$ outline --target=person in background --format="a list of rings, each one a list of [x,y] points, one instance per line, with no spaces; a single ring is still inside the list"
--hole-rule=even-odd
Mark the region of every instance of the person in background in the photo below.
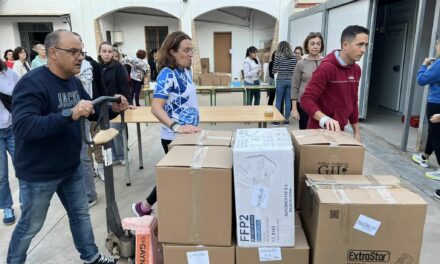
[[[31,62],[33,61],[38,54],[36,47],[38,44],[42,44],[38,41],[36,40],[32,40],[34,41],[31,41],[31,45],[32,47],[30,51],[30,55],[29,58]]]
[[[326,56],[322,61],[320,65],[314,72],[306,87],[300,102],[302,108],[306,111],[309,116],[307,127],[309,129],[314,129],[321,128],[333,131],[339,131],[344,130],[345,126],[350,123],[352,127],[355,139],[361,142],[361,136],[359,124],[358,95],[358,88],[361,75],[361,71],[360,66],[356,64],[362,57],[366,51],[368,44],[369,30],[361,26],[352,25],[345,28],[341,35],[341,50],[335,50]]]
[[[322,35],[319,33],[310,33],[306,38],[304,42],[304,48],[306,55],[302,60],[298,61],[297,65],[296,65],[292,81],[292,88],[291,92],[292,98],[292,110],[291,115],[294,119],[299,121],[299,129],[306,129],[309,117],[307,113],[302,109],[299,102],[306,86],[308,82],[312,76],[312,74],[320,64],[323,58],[320,53],[324,50],[324,43]]]
[[[101,116],[99,107],[94,108],[89,96],[84,90],[79,79],[73,76],[80,72],[80,66],[84,57],[81,41],[71,32],[64,29],[60,29],[48,34],[44,42],[48,52],[48,64],[33,70],[22,78],[17,84],[12,97],[12,120],[15,139],[15,162],[16,176],[19,180],[21,211],[21,215],[10,240],[7,258],[7,264],[26,263],[27,252],[33,239],[43,226],[53,197],[55,192],[66,210],[74,243],[84,263],[101,264],[112,264],[118,261],[101,255],[96,245],[88,208],[88,203],[80,171],[81,134],[79,121],[80,117],[96,120]],[[112,119],[129,106],[125,97],[118,95],[121,99],[121,103],[113,103],[109,108],[109,115]]]
[[[146,50],[139,49],[136,53],[136,58],[131,58],[127,56],[124,56],[125,61],[132,65],[130,74],[130,78],[132,86],[132,91],[130,97],[130,104],[133,105],[133,99],[134,99],[136,106],[140,106],[139,100],[139,96],[141,91],[142,85],[144,83],[148,83],[148,80],[149,67],[147,61],[145,60],[146,56]],[[146,77],[147,81],[144,82],[144,77]]]
[[[303,48],[301,46],[297,46],[296,48],[295,46],[294,53],[297,57],[298,58],[302,58],[303,54],[304,56]]]
[[[11,49],[9,49],[5,51],[4,56],[6,66],[10,69],[13,69],[14,62],[13,55],[13,50]]]
[[[177,31],[168,35],[165,39],[159,52],[158,59],[158,64],[159,74],[157,78],[157,84],[153,95],[152,106],[152,114],[162,123],[161,136],[161,142],[165,153],[168,153],[168,146],[175,138],[176,133],[196,133],[200,131],[198,127],[199,121],[199,110],[195,86],[192,80],[190,69],[192,61],[193,51],[190,37],[182,31]],[[132,210],[134,214],[139,217],[152,214],[152,206],[157,202],[156,187],[153,190],[145,201],[132,204]]]
[[[244,85],[260,85],[260,76],[262,72],[262,66],[257,56],[257,48],[251,45],[246,51],[245,60],[243,64]],[[260,105],[260,90],[252,90],[250,93],[250,102],[247,103],[252,106],[252,100],[254,105]]]
[[[426,110],[428,121],[428,136],[424,153],[420,154],[414,154],[411,159],[421,166],[427,168],[429,167],[429,156],[434,152],[438,163],[440,166],[440,123],[437,121],[438,113],[440,113],[440,40],[438,40],[435,45],[436,53],[436,58],[426,58],[423,63],[417,74],[417,81],[420,86],[428,86],[428,94]],[[425,176],[431,179],[440,180],[440,169],[434,171],[426,172]]]
[[[3,209],[4,213],[3,218],[3,224],[7,225],[11,225],[15,223],[15,216],[13,206],[13,201],[9,181],[8,159],[7,155],[8,151],[13,163],[14,161],[14,136],[12,128],[12,120],[10,112],[1,99],[0,104],[0,209]],[[16,72],[8,68],[4,62],[0,58],[0,93],[8,95],[12,95],[13,90],[20,77]]]
[[[40,44],[36,45],[36,47],[38,54],[32,61],[31,65],[31,69],[35,69],[36,68],[47,64],[46,50],[45,49],[44,45]]]
[[[273,74],[278,73],[276,83],[276,106],[279,111],[284,115],[286,125],[289,124],[290,114],[292,106],[291,105],[291,83],[294,70],[297,63],[297,56],[293,53],[289,43],[286,41],[281,41],[278,46],[277,52],[275,57],[274,64],[272,71]],[[276,127],[280,123],[273,123]],[[282,102],[284,102],[284,110],[282,107]]]
[[[158,74],[157,67],[157,49],[151,49],[148,54],[148,62],[150,69],[150,81],[155,82]]]
[[[99,46],[99,51],[98,60],[100,64],[102,71],[103,78],[108,95],[112,96],[115,94],[120,94],[126,97],[126,98],[130,98],[130,95],[128,79],[128,74],[125,67],[122,64],[115,60],[115,56],[114,49],[110,42],[102,42]],[[112,153],[113,163],[116,164],[120,163],[125,165],[124,154],[123,142],[122,135],[122,123],[111,123],[110,126],[118,130],[119,134],[113,139],[112,144]]]
[[[26,59],[27,58],[27,54],[25,49],[21,47],[18,47],[14,49],[13,55],[14,63],[13,70],[17,72],[20,77],[24,76],[27,73],[31,70],[30,67],[30,66]]]
[[[271,59],[269,63],[268,70],[268,84],[270,85],[274,85],[275,81],[275,77],[273,73],[272,72],[274,62],[276,51],[274,51],[271,56]],[[268,101],[268,105],[273,105],[273,104],[275,97],[275,90],[268,90],[267,93]]]

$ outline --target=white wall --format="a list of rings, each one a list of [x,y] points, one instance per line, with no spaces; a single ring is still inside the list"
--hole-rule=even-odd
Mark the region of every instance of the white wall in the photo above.
[[[247,27],[237,27],[226,25],[202,22],[196,22],[196,32],[198,41],[200,56],[202,58],[209,58],[210,66],[210,71],[214,72],[214,32],[231,32],[232,40],[231,69],[233,78],[239,78],[245,56],[246,50],[249,46],[255,46],[259,48],[260,40],[267,40],[272,38],[273,32],[273,24],[271,30],[256,30],[253,35]],[[251,41],[251,36],[253,37],[253,41]]]

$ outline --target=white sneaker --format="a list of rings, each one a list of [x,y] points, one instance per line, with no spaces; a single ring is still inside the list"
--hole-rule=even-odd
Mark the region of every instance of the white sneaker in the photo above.
[[[424,159],[422,155],[423,154],[413,154],[412,156],[412,160],[417,163],[421,166],[425,168],[428,168],[429,166],[429,161],[428,159]]]
[[[438,169],[438,170],[430,172],[426,172],[425,175],[428,178],[433,180],[437,180],[440,181],[440,169]]]
[[[102,163],[98,163],[98,165],[96,169],[97,174],[102,181],[105,181],[104,170],[104,164]]]

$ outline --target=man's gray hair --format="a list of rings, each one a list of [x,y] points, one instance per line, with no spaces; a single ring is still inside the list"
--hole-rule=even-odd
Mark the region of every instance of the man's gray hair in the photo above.
[[[60,37],[60,33],[63,32],[70,32],[69,30],[63,29],[59,29],[55,31],[50,33],[46,36],[44,41],[44,45],[46,49],[46,52],[49,52],[49,48],[52,48],[58,45],[59,43]]]

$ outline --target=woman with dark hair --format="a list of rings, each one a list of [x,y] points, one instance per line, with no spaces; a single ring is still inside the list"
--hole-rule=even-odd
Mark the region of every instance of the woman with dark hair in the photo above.
[[[6,225],[11,225],[15,223],[15,218],[13,206],[13,202],[8,179],[8,162],[7,151],[14,162],[14,151],[15,147],[14,138],[12,127],[12,122],[10,110],[6,109],[6,105],[11,102],[4,103],[2,98],[0,102],[0,209],[4,209],[3,223]],[[0,93],[11,96],[16,84],[20,78],[16,72],[8,68],[4,62],[0,58]]]
[[[291,92],[292,98],[292,110],[291,114],[294,119],[299,121],[299,129],[306,129],[309,117],[307,113],[302,109],[299,102],[304,90],[312,75],[315,70],[320,64],[323,59],[321,53],[324,49],[324,43],[322,35],[319,33],[310,33],[306,38],[304,42],[304,48],[306,55],[303,59],[298,62],[295,68],[294,75],[293,75]]]
[[[139,99],[140,92],[144,81],[144,77],[148,79],[149,66],[145,60],[146,54],[146,50],[139,49],[136,53],[136,58],[131,58],[124,55],[124,60],[132,65],[131,69],[130,76],[132,87],[131,95],[129,99],[132,106],[133,104],[133,99],[135,99],[136,106],[140,106]]]
[[[257,48],[251,45],[246,51],[245,61],[244,61],[243,65],[244,85],[260,85],[260,76],[262,72],[262,67],[257,57]],[[252,105],[252,101],[254,97],[254,105],[260,105],[260,90],[252,90],[250,93],[250,102],[247,103]]]
[[[13,68],[14,63],[13,54],[13,50],[11,49],[7,49],[4,54],[5,63],[8,68],[11,69]]]
[[[148,62],[150,69],[150,81],[156,81],[157,75],[158,75],[157,68],[157,49],[151,49],[148,54]]]
[[[276,81],[276,106],[279,111],[284,114],[285,120],[285,124],[289,124],[289,120],[291,109],[291,82],[293,74],[297,61],[297,57],[292,51],[290,45],[287,41],[281,41],[278,46],[277,52],[275,58],[274,65],[272,71],[273,74],[278,73]],[[283,100],[285,105],[285,109],[282,109],[282,104]],[[279,123],[273,123],[275,126]]]
[[[14,49],[13,54],[14,63],[13,70],[18,73],[19,76],[21,77],[25,74],[30,71],[30,66],[28,62],[26,61],[27,55],[27,53],[25,49],[21,47],[18,47]]]
[[[102,42],[99,46],[99,51],[98,60],[100,64],[102,70],[102,74],[105,86],[107,90],[108,95],[112,96],[116,94],[120,94],[127,98],[130,98],[129,86],[128,81],[128,74],[124,66],[120,63],[115,60],[114,54],[114,50],[110,42]],[[122,123],[110,123],[110,126],[116,129],[120,132],[112,141],[112,156],[114,164],[119,163],[125,164],[124,158],[122,134]]]
[[[190,37],[186,34],[180,31],[176,31],[166,37],[158,54],[158,64],[159,74],[157,78],[157,84],[153,95],[152,104],[152,114],[162,123],[161,136],[161,142],[165,153],[168,153],[168,146],[175,137],[175,133],[196,133],[200,131],[198,127],[199,121],[199,114],[196,90],[189,69],[192,62],[193,50]],[[145,201],[132,204],[132,211],[137,216],[141,216],[148,215],[152,213],[151,207],[157,202],[156,190],[155,186],[153,190]]]
[[[297,46],[296,48],[295,46],[294,53],[297,57],[298,58],[302,58],[303,54],[304,56],[303,49],[301,46]]]

